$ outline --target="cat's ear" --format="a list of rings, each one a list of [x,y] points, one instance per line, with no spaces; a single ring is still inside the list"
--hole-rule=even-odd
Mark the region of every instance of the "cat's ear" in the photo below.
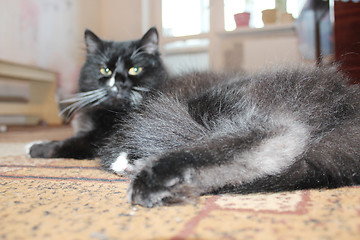
[[[159,40],[157,28],[153,27],[146,32],[140,41],[141,46],[142,50],[150,54],[157,54],[158,52],[158,44]]]
[[[102,44],[102,40],[91,31],[88,29],[86,29],[84,35],[87,51],[89,53],[94,53],[101,48]]]

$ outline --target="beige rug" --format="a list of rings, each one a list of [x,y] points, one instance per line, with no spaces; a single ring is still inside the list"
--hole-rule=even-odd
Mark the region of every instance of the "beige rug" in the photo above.
[[[195,203],[181,206],[161,207],[150,209],[130,205],[126,199],[126,190],[130,181],[99,169],[99,161],[81,161],[66,159],[30,159],[26,157],[24,147],[27,142],[42,139],[61,139],[71,135],[71,129],[67,127],[59,128],[36,128],[14,129],[6,133],[0,133],[0,239],[97,239],[101,240],[120,239],[283,239],[353,239],[360,240],[360,187],[353,187],[330,190],[311,190],[269,194],[235,195],[203,196]]]

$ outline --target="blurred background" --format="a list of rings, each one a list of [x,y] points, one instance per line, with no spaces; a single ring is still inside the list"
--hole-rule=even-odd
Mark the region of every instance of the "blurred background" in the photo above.
[[[51,124],[63,122],[57,115],[57,109],[52,110],[59,100],[64,99],[76,92],[79,72],[85,58],[85,49],[83,35],[85,28],[89,28],[103,39],[123,41],[140,38],[150,27],[156,26],[160,35],[160,50],[165,63],[171,73],[196,70],[233,71],[260,71],[268,66],[302,62],[313,64],[322,64],[340,60],[355,83],[359,78],[359,15],[359,1],[311,0],[11,0],[0,0],[0,124],[36,124],[41,120]]]

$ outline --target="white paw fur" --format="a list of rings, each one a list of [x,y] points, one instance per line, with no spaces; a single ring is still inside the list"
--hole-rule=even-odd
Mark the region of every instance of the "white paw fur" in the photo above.
[[[32,146],[38,144],[42,144],[50,142],[49,140],[44,140],[40,141],[37,141],[31,142],[25,145],[25,150],[27,157],[31,158],[30,154],[30,150]]]
[[[133,165],[129,164],[128,154],[125,152],[121,152],[115,161],[111,164],[110,168],[116,173],[118,174],[122,174],[125,172],[132,172],[133,170]]]

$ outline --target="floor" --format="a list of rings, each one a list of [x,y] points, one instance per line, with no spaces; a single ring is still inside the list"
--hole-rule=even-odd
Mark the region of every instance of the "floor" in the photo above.
[[[64,139],[72,134],[71,128],[59,127],[14,128],[5,133],[0,133],[0,239],[97,239],[101,240],[120,239],[319,239],[360,239],[360,187],[349,187],[330,190],[310,190],[268,194],[203,196],[195,202],[184,205],[149,209],[127,203],[126,192],[130,181],[99,169],[99,162],[95,160],[49,159],[30,159],[26,156],[24,148],[27,142],[44,139]]]

